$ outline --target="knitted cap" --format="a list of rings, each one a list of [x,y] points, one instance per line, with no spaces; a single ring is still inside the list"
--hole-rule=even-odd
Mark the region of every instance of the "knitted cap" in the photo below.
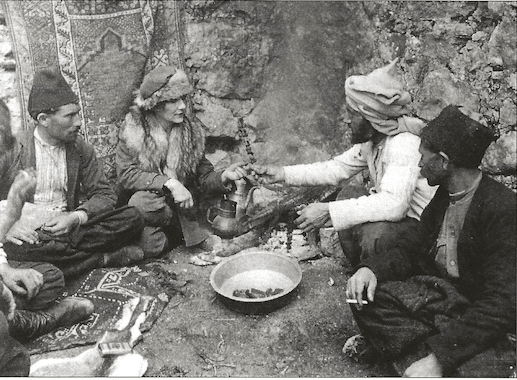
[[[425,142],[429,144],[435,149],[444,153],[456,164],[463,167],[472,168],[479,166],[486,150],[492,141],[496,139],[494,132],[477,121],[473,120],[462,112],[455,106],[449,105],[443,109],[441,113],[434,119],[422,130],[421,139]]]
[[[149,72],[145,77],[139,89],[135,93],[135,104],[139,107],[148,110],[154,108],[160,102],[173,99],[178,99],[192,91],[187,75],[182,70],[177,70],[170,66],[160,66]]]
[[[64,105],[77,102],[78,98],[64,78],[59,70],[60,69],[44,69],[35,73],[32,87],[28,102],[28,110],[31,116],[35,119],[40,112],[58,108]]]

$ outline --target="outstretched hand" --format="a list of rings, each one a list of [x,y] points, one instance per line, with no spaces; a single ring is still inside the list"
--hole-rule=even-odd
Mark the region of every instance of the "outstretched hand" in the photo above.
[[[243,162],[239,162],[231,165],[225,170],[222,172],[221,179],[224,185],[228,185],[230,182],[239,180],[247,176],[248,172],[250,169],[249,164],[244,164]]]
[[[318,229],[327,225],[330,223],[329,203],[313,203],[308,205],[298,212],[299,217],[293,221],[304,232],[308,232],[312,230]]]
[[[251,168],[255,173],[258,178],[259,183],[267,184],[271,184],[285,181],[285,172],[282,166],[264,165],[266,166],[252,164]]]

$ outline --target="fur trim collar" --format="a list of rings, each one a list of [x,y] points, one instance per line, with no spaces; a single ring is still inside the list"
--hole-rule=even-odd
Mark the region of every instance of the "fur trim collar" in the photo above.
[[[183,182],[187,177],[196,173],[197,165],[204,156],[205,144],[205,126],[194,116],[191,121],[187,116],[180,127],[174,127],[168,135],[157,121],[152,112],[142,113],[135,107],[131,107],[131,111],[127,114],[121,129],[120,137],[126,144],[128,148],[137,159],[139,167],[143,170],[163,174]]]

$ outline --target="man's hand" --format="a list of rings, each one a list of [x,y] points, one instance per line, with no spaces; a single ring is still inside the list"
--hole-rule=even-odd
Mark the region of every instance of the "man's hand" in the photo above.
[[[3,312],[7,319],[8,320],[12,320],[16,306],[14,298],[9,288],[0,280],[0,311]]]
[[[7,232],[5,241],[11,242],[18,245],[22,245],[24,243],[34,244],[38,242],[39,238],[37,232],[33,229],[28,226],[19,224],[21,223],[17,223]]]
[[[178,206],[185,209],[189,209],[193,207],[194,203],[192,195],[190,192],[182,183],[175,179],[169,179],[164,185],[170,190],[174,201]]]
[[[442,377],[443,373],[442,368],[433,352],[431,354],[415,362],[408,367],[404,373],[404,377]]]
[[[224,185],[228,185],[232,181],[239,180],[247,176],[248,168],[249,165],[242,162],[238,162],[240,163],[235,163],[231,165],[225,170],[222,172],[221,179]]]
[[[329,204],[327,203],[314,203],[308,205],[304,208],[298,212],[299,217],[293,222],[304,232],[308,232],[315,229],[318,229],[326,225],[330,221]]]
[[[374,296],[377,285],[377,279],[374,273],[371,269],[366,267],[361,267],[363,268],[358,269],[353,276],[348,279],[346,293],[347,298],[354,299],[358,301],[355,305],[358,310],[361,310],[363,305],[362,306],[363,294],[366,289],[367,298],[369,302],[374,302]]]
[[[36,187],[36,171],[33,169],[28,169],[26,170],[22,170],[18,173],[13,182],[11,186],[7,197],[8,203],[14,207],[21,212],[24,202],[28,201],[34,194]]]
[[[255,165],[251,165],[251,170],[260,178],[258,179],[260,183],[271,184],[285,181],[285,172],[283,167],[270,165],[266,166]]]
[[[72,211],[67,213],[63,213],[53,218],[42,226],[41,229],[46,232],[53,236],[58,236],[66,234],[73,230],[76,226],[80,224],[80,220],[77,214],[74,214]]]
[[[0,216],[0,241],[3,241],[8,232],[14,224],[20,218],[25,201],[29,200],[34,193],[36,186],[36,173],[34,169],[20,171],[15,178],[11,186],[7,197],[6,208]]]
[[[0,275],[4,283],[13,293],[21,296],[25,296],[27,300],[31,300],[34,296],[38,294],[43,284],[43,275],[39,272],[33,269],[19,269],[10,267],[8,263],[0,264]]]

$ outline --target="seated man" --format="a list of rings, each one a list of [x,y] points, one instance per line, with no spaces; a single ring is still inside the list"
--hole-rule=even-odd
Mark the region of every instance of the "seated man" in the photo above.
[[[310,164],[280,167],[270,166],[254,166],[255,172],[267,183],[283,182],[295,186],[336,185],[367,169],[374,186],[367,192],[364,188],[352,195],[349,187],[345,187],[336,201],[310,204],[301,211],[295,222],[304,232],[330,224],[338,231],[343,250],[353,267],[357,264],[361,256],[369,257],[386,248],[398,240],[398,236],[408,230],[414,229],[420,218],[420,214],[432,197],[436,189],[429,186],[419,173],[418,163],[420,156],[418,149],[420,139],[418,135],[424,124],[422,120],[406,116],[411,98],[394,75],[396,60],[387,66],[380,68],[365,76],[350,76],[345,83],[346,100],[352,132],[352,148],[329,161]]]
[[[77,97],[59,71],[45,70],[36,72],[28,103],[29,112],[36,122],[36,128],[24,134],[15,148],[0,161],[0,175],[3,179],[0,185],[0,199],[4,199],[15,175],[22,169],[36,167],[37,187],[28,211],[30,223],[18,223],[7,234],[8,243],[3,245],[9,259],[20,261],[45,261],[59,267],[67,277],[98,267],[109,266],[125,266],[140,260],[145,256],[143,250],[135,245],[143,229],[143,218],[137,209],[130,207],[115,209],[116,196],[106,179],[92,146],[85,142],[79,135],[81,125],[80,110]],[[79,197],[83,192],[87,199],[82,204]]]
[[[503,185],[486,176],[478,169],[485,151],[495,137],[491,130],[467,116],[454,106],[447,106],[422,132],[420,150],[422,156],[420,164],[422,174],[431,185],[439,185],[437,193],[423,213],[419,228],[405,235],[395,247],[382,253],[376,260],[364,259],[348,282],[346,291],[347,297],[357,300],[358,306],[352,308],[357,323],[364,337],[362,353],[368,352],[391,360],[400,375],[420,377],[429,376],[508,377],[515,369],[515,343],[511,344],[509,337],[515,342],[516,310],[516,195]],[[363,306],[362,302],[365,297],[369,303]],[[354,345],[347,341],[345,349]]]
[[[24,340],[36,337],[49,332],[60,326],[71,325],[87,318],[93,310],[93,304],[88,300],[71,297],[66,297],[56,304],[55,300],[63,293],[64,281],[62,273],[56,267],[46,263],[20,262],[12,261],[8,263],[2,245],[6,233],[20,216],[24,201],[35,191],[36,179],[33,172],[22,172],[16,176],[0,215],[0,375],[5,376],[28,376],[30,361],[27,350],[15,339]],[[11,135],[10,118],[9,112],[4,103],[0,100],[0,156],[14,147],[14,140]]]

